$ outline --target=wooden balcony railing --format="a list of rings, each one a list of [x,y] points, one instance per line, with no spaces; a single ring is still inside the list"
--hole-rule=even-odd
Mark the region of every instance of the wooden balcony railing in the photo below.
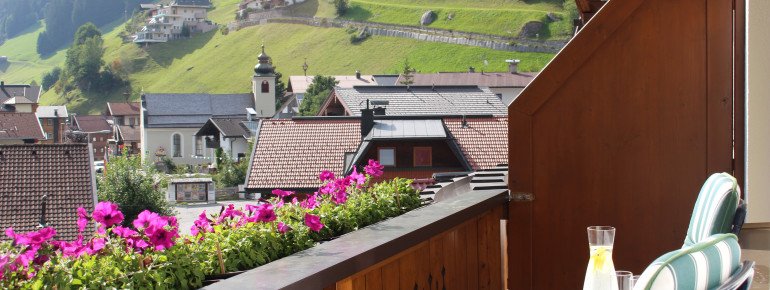
[[[309,249],[208,286],[206,289],[442,289],[502,289],[505,282],[505,254],[504,221],[508,200],[507,190],[477,190],[435,203],[383,222],[372,225]]]

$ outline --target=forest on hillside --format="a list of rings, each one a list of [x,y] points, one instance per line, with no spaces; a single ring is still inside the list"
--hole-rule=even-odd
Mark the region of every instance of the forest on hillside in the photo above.
[[[42,18],[45,23],[45,31],[39,35],[37,42],[37,52],[41,55],[48,55],[59,49],[70,41],[78,27],[89,22],[99,26],[127,17],[131,16],[140,3],[155,2],[151,0],[0,0],[0,41],[14,37],[26,29],[34,25]]]

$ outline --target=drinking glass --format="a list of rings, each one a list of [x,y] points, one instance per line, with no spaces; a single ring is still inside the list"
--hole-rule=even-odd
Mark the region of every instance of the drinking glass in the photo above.
[[[615,234],[615,228],[610,226],[592,226],[587,228],[588,237],[589,243],[590,259],[587,267],[583,290],[618,290],[618,285],[617,280],[614,276],[615,272],[614,264],[612,260],[612,252]]]
[[[635,287],[636,287],[636,285],[641,275],[635,275],[633,276],[632,277],[632,286]]]
[[[633,276],[632,272],[628,271],[616,271],[615,273],[615,277],[618,284],[618,290],[632,290],[633,288]]]

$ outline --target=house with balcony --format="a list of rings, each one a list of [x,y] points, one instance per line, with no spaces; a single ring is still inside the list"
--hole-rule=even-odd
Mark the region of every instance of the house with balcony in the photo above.
[[[216,24],[207,19],[207,12],[211,7],[211,3],[207,0],[174,0],[169,5],[159,4],[149,13],[150,17],[147,21],[146,25],[134,36],[134,43],[144,44],[165,42],[177,39],[186,38],[194,34],[203,33],[213,30],[217,28]]]
[[[247,109],[247,117],[242,119],[240,118],[210,118],[195,134],[196,138],[204,138],[205,144],[205,148],[215,150],[219,148],[234,161],[239,161],[245,158],[251,153],[249,150],[249,142],[258,129],[259,121],[254,118],[251,109]]]
[[[140,154],[142,146],[140,135],[140,108],[141,106],[139,102],[108,102],[105,114],[108,118],[112,120],[112,130],[113,136],[108,141],[109,146],[108,150],[114,154],[120,154],[126,148],[130,154]]]
[[[104,115],[74,115],[72,118],[71,130],[85,135],[87,142],[85,143],[90,143],[92,146],[91,150],[95,160],[105,160],[105,156],[109,155],[109,141],[114,136],[113,131],[112,118]]]

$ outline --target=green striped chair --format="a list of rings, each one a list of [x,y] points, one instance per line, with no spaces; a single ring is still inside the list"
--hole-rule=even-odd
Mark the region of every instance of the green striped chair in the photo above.
[[[685,246],[690,246],[699,242],[712,235],[722,233],[733,233],[737,234],[741,227],[745,216],[745,207],[740,200],[740,192],[735,178],[726,173],[715,173],[709,177],[702,187],[695,204],[684,245]]]
[[[704,239],[700,242],[665,254],[654,261],[643,273],[634,286],[634,290],[685,290],[720,289],[724,286],[730,289],[748,289],[753,275],[753,263],[744,263],[742,269],[740,261],[740,248],[735,234],[717,234]]]

